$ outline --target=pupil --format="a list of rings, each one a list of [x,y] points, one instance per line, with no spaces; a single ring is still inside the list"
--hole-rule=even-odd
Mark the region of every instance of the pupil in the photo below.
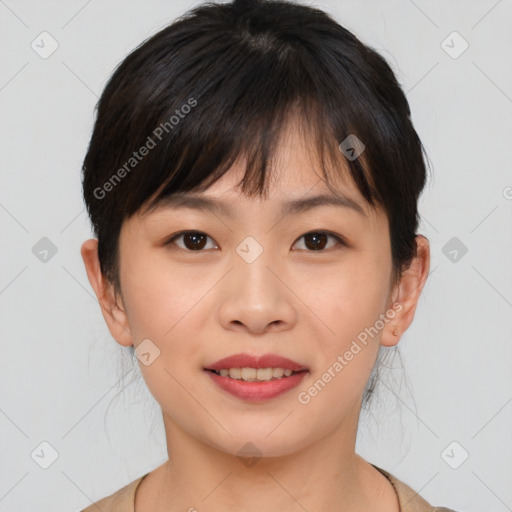
[[[186,245],[188,249],[195,250],[199,250],[203,248],[205,244],[205,235],[200,233],[187,233],[189,234],[185,234],[184,238],[185,244]],[[187,241],[192,241],[192,245],[187,244]]]
[[[321,243],[324,242],[327,237],[328,236],[322,233],[315,233],[313,234],[305,235],[306,245],[309,249],[317,250],[320,249],[324,247],[324,244]],[[308,240],[315,240],[312,244],[308,244]]]

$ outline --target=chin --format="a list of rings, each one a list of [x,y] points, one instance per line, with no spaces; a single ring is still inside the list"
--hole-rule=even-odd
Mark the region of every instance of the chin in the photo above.
[[[248,437],[238,436],[226,443],[212,445],[217,449],[229,455],[237,457],[249,467],[257,460],[263,458],[273,458],[289,456],[299,451],[303,444],[299,441],[295,441],[288,439],[285,445],[283,438],[277,436],[272,440],[261,435],[260,438],[247,436]]]
[[[241,426],[235,429],[232,423],[229,430],[233,437],[226,434],[205,439],[202,440],[217,450],[227,454],[238,457],[242,459],[249,457],[259,458],[264,457],[282,457],[291,455],[305,448],[314,442],[313,436],[309,436],[303,431],[297,431],[291,432],[289,428],[285,428],[284,423],[276,428],[280,420],[272,423],[272,428],[263,427],[261,423]]]

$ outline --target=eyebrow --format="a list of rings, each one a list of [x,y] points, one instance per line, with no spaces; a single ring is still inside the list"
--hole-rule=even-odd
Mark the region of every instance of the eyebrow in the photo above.
[[[203,211],[208,211],[221,214],[229,218],[233,218],[235,214],[232,208],[228,203],[211,198],[195,195],[188,193],[175,193],[163,198],[149,208],[147,214],[157,209],[174,208],[185,208]],[[321,194],[292,200],[283,203],[281,213],[283,215],[296,214],[305,212],[321,206],[334,206],[350,209],[365,217],[366,215],[362,206],[356,200],[344,195]]]

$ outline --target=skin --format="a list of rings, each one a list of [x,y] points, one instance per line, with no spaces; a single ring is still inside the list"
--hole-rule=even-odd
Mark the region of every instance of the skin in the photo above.
[[[381,346],[394,346],[412,322],[419,297],[428,274],[430,260],[428,239],[417,235],[417,256],[398,284],[391,283],[391,251],[387,217],[382,210],[373,213],[349,178],[340,179],[336,188],[362,205],[365,215],[340,206],[321,206],[300,214],[280,215],[281,202],[329,191],[299,131],[291,123],[282,140],[273,166],[280,171],[266,198],[247,198],[236,186],[245,169],[241,160],[202,195],[226,201],[234,210],[234,217],[198,210],[162,208],[146,216],[139,212],[124,222],[120,236],[120,276],[122,295],[118,297],[100,272],[95,238],[83,243],[81,251],[86,270],[113,338],[123,346],[137,345],[149,338],[161,353],[149,366],[138,363],[148,388],[162,408],[169,460],[150,473],[139,487],[136,498],[136,511],[293,511],[305,510],[352,511],[374,510],[398,512],[399,508],[395,490],[384,476],[354,452],[362,395]],[[226,393],[213,384],[203,367],[240,351],[251,354],[276,353],[308,366],[309,372],[298,387],[264,403],[247,402]],[[297,394],[307,390],[350,346],[355,337],[393,307],[398,302],[402,308],[307,405],[299,403]],[[247,263],[235,250],[248,235],[256,239],[264,251],[253,263]],[[312,251],[303,234],[325,230],[346,239],[347,246],[330,237],[324,240],[324,250]],[[198,230],[210,236],[201,252],[189,250],[194,241],[182,236],[165,246],[173,234],[186,230]],[[247,467],[236,454],[249,441],[262,453],[255,464]]]

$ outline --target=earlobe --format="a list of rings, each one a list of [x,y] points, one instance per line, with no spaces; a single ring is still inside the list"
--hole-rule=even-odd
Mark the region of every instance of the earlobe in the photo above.
[[[124,346],[129,346],[133,344],[131,333],[129,327],[127,316],[121,300],[115,296],[113,285],[105,279],[101,271],[98,256],[98,241],[95,239],[89,239],[82,244],[81,249],[81,254],[86,270],[89,281],[95,293],[101,309],[102,314],[113,338],[120,344]]]
[[[402,311],[403,311],[403,307],[401,303],[396,300],[391,307],[386,312],[386,316],[390,318],[389,322],[385,325],[381,336],[381,340],[380,345],[389,347],[394,346],[400,341],[401,332],[399,329],[399,323],[400,325],[399,316]],[[391,311],[394,314],[391,317]]]
[[[412,322],[420,295],[427,278],[430,266],[430,249],[428,239],[422,235],[416,235],[417,250],[416,255],[408,269],[405,270],[398,286],[398,295],[395,303],[400,304],[400,309],[396,308],[394,317],[384,328],[381,339],[381,345],[386,346],[393,346],[397,344],[402,334],[405,332]]]

